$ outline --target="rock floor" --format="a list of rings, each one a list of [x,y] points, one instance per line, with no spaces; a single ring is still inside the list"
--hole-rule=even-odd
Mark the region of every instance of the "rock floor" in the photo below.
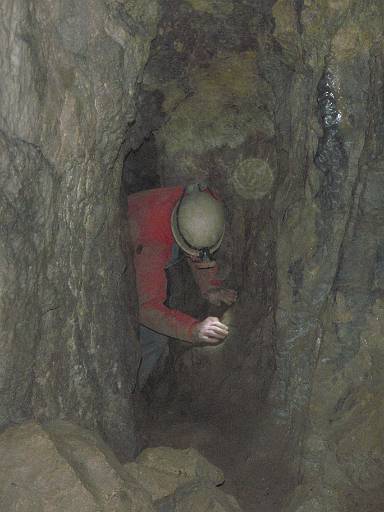
[[[264,415],[260,415],[256,429],[253,421],[245,422],[232,419],[205,417],[207,418],[196,417],[193,413],[183,414],[168,407],[152,411],[141,428],[143,447],[168,446],[176,448],[194,447],[211,462],[223,470],[225,476],[224,491],[236,497],[245,512],[280,512],[285,498],[293,487],[293,480],[285,470],[282,432],[275,431],[275,435],[271,435]]]

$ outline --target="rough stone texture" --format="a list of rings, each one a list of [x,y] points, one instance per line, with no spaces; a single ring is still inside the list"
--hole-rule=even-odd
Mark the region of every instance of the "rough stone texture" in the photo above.
[[[376,342],[380,326],[380,284],[377,279],[380,258],[382,202],[375,191],[382,185],[383,132],[379,114],[382,110],[383,48],[380,34],[383,21],[383,5],[379,2],[366,3],[358,1],[305,3],[293,14],[292,23],[287,25],[286,18],[292,9],[291,2],[279,1],[273,6],[276,25],[274,36],[281,45],[283,60],[288,64],[294,54],[302,56],[298,64],[295,60],[288,100],[292,119],[289,134],[281,134],[280,152],[287,147],[288,155],[287,175],[275,204],[279,217],[277,252],[278,307],[276,312],[278,371],[278,398],[281,402],[280,414],[285,415],[291,432],[292,453],[301,475],[302,487],[286,510],[298,511],[315,510],[375,510],[384,504],[380,463],[383,451],[381,403],[384,382],[379,376],[382,356]]]
[[[154,501],[156,501],[168,496],[172,495],[179,486],[186,483],[186,479],[181,476],[181,477],[161,471],[156,470],[135,462],[132,462],[125,465],[128,474],[140,482],[145,489],[151,496]]]
[[[174,496],[165,499],[159,502],[158,507],[159,512],[199,512],[203,511],[222,512],[242,512],[235,498],[225,493],[221,490],[204,483],[196,483],[196,482],[180,488],[176,492]]]
[[[143,450],[136,460],[141,464],[150,468],[160,470],[165,467],[168,472],[179,476],[183,475],[187,478],[192,479],[200,479],[210,482],[216,486],[224,482],[224,474],[217,468],[211,464],[194,449],[192,448],[184,450],[177,450],[167,447],[159,447]]]
[[[210,463],[194,449],[177,450],[169,447],[160,447],[156,448],[147,448],[140,453],[135,462],[126,464],[125,467],[130,475],[140,482],[143,486],[151,495],[155,501],[175,493],[176,489],[184,486],[189,483],[196,481],[208,482],[212,486],[223,484],[224,480],[224,475],[220,470]]]
[[[55,420],[42,426],[33,421],[6,429],[0,436],[0,509],[5,512],[69,512],[76,510],[87,512],[127,512],[182,511],[201,512],[209,506],[214,510],[226,512],[241,511],[236,500],[215,487],[224,481],[223,473],[193,449],[177,450],[165,447],[144,450],[135,461],[122,466],[116,457],[99,436],[68,422]]]
[[[140,1],[88,0],[83,2],[6,0],[0,6],[0,33],[2,78],[0,92],[0,178],[1,182],[0,199],[1,229],[0,248],[1,337],[0,344],[0,426],[33,415],[41,419],[65,417],[97,429],[123,454],[130,455],[134,450],[131,396],[138,364],[138,349],[133,325],[129,319],[126,265],[120,246],[119,194],[124,142],[128,125],[134,121],[136,113],[135,96],[157,23],[157,4],[155,0]]]
[[[168,447],[162,446],[154,448],[148,448],[139,454],[135,462],[129,463],[124,466],[128,473],[146,489],[154,501],[155,508],[160,512],[201,512],[207,510],[212,510],[218,512],[236,512],[241,510],[235,498],[227,494],[216,487],[224,483],[224,476],[221,470],[210,463],[194,449],[175,449]]]
[[[154,512],[151,498],[135,480],[128,478],[123,469],[113,454],[98,437],[67,422],[58,422],[52,423],[43,428],[35,422],[28,422],[21,426],[11,427],[0,435],[0,445],[1,466],[0,473],[0,507],[3,512],[71,512],[75,510],[87,512]]]
[[[378,286],[374,283],[381,229],[377,219],[381,206],[374,191],[379,181],[382,153],[382,128],[378,120],[381,104],[383,50],[380,39],[380,28],[383,18],[382,4],[375,2],[368,7],[362,2],[311,2],[297,3],[277,1],[273,9],[275,24],[273,39],[281,45],[280,70],[288,67],[289,87],[285,90],[286,103],[276,101],[277,136],[280,172],[284,180],[276,196],[275,207],[278,222],[277,259],[276,359],[277,363],[276,384],[272,394],[274,410],[288,430],[292,465],[302,483],[287,507],[289,511],[330,510],[375,510],[384,504],[376,458],[382,451],[380,407],[382,382],[375,377],[380,356],[371,356],[373,348],[370,341],[377,331],[372,322],[373,311],[377,308]],[[276,83],[273,54],[267,51],[270,61],[263,65],[272,83]]]

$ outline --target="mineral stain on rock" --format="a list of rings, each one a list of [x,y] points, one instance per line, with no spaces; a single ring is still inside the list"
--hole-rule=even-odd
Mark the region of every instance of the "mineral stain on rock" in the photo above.
[[[315,163],[319,170],[321,170],[325,177],[325,183],[322,188],[320,194],[321,201],[325,209],[331,209],[344,206],[341,203],[341,192],[343,185],[342,181],[346,176],[346,168],[348,164],[348,159],[342,138],[339,132],[339,127],[341,120],[341,113],[337,110],[337,106],[334,79],[331,72],[326,69],[318,85],[318,101],[320,121],[323,129],[323,135],[319,140],[317,151],[315,155]]]

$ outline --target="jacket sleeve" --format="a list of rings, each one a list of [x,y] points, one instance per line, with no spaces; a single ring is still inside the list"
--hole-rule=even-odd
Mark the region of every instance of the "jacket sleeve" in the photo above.
[[[187,259],[188,263],[192,271],[195,280],[198,286],[203,297],[204,297],[207,291],[212,288],[220,288],[224,282],[216,277],[218,269],[217,265],[211,268],[203,269],[198,268],[196,264],[188,258]]]
[[[139,303],[139,311],[140,323],[153,330],[165,335],[180,339],[185,341],[192,342],[193,327],[200,321],[177,310],[166,307],[164,303],[167,297],[167,279],[164,268],[168,261],[169,257],[169,251],[168,247],[160,244],[152,245],[139,245],[135,251],[134,262],[136,274],[136,281]]]

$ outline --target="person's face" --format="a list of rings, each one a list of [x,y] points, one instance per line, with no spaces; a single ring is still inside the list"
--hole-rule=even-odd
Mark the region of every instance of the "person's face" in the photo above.
[[[194,264],[197,268],[202,269],[212,268],[216,266],[216,261],[214,260],[208,260],[204,261],[200,258],[197,256],[192,256],[187,254],[187,258],[194,263]]]

